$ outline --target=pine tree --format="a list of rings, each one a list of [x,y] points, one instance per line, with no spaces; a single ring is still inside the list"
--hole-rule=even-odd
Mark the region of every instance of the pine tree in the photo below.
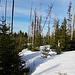
[[[68,50],[75,50],[75,30],[73,33],[73,38],[74,39],[70,40],[68,46],[69,44]]]
[[[64,49],[66,45],[66,22],[67,24],[66,19],[65,17],[64,20],[60,29],[60,33],[61,31],[60,37],[61,49]]]
[[[9,29],[6,25],[5,23],[4,25],[4,21],[3,19],[2,24],[0,24],[0,75],[23,75],[20,73],[21,71],[20,67],[21,65],[22,64],[19,56],[17,50],[15,50],[15,46],[16,48],[15,44],[16,46],[15,41],[16,40],[13,40],[12,36],[9,35],[12,35],[8,32],[9,30]]]
[[[61,26],[60,31],[60,44],[61,50],[66,51],[67,45],[68,44],[70,39],[67,33],[67,27],[66,29],[67,23],[66,18],[64,18],[64,20]]]
[[[50,38],[50,45],[53,47],[51,48],[55,48],[55,36],[53,32]]]
[[[59,24],[59,20],[55,20],[54,22],[55,26],[55,36],[53,37],[55,37],[54,41],[55,39],[54,44],[55,50],[57,53],[58,54],[62,53],[61,52],[60,45],[59,36],[60,38],[60,33]]]
[[[36,34],[34,45],[34,50],[38,50],[35,48],[37,48],[43,44],[43,39],[40,33]]]
[[[50,44],[50,39],[48,39],[49,37],[46,33],[46,36],[44,38],[44,44],[46,45]]]

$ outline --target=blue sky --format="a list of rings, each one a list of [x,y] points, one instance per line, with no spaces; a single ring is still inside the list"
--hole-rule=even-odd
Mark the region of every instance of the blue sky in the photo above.
[[[28,26],[30,23],[30,14],[31,4],[32,0],[15,0],[15,6],[14,21],[14,25],[13,29],[14,27],[14,32],[19,32],[17,31],[22,30],[24,32],[28,32]],[[61,24],[65,16],[66,18],[67,16],[67,12],[70,1],[72,2],[72,9],[75,7],[74,2],[75,4],[75,0],[42,0],[41,15],[42,13],[43,18],[45,18],[47,13],[48,7],[48,5],[50,5],[54,3],[54,4],[51,14],[51,28],[52,30],[53,20],[56,14],[57,16],[58,14],[58,17],[60,21]],[[11,12],[12,0],[6,0],[8,1],[7,12],[7,23],[11,21]],[[39,14],[40,10],[40,0],[33,0],[33,2],[32,11],[34,11],[35,7],[36,9]],[[5,0],[1,0],[1,4],[0,5],[3,7],[0,7],[0,19],[2,14],[3,15],[4,8]],[[45,26],[44,31],[46,34],[47,29]]]

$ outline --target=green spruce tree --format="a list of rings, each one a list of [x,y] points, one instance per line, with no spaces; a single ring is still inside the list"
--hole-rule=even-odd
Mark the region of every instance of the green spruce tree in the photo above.
[[[13,39],[10,33],[9,34],[9,29],[6,25],[4,20],[3,19],[2,24],[0,24],[0,75],[22,75],[20,66],[21,66],[22,63],[21,62],[20,58],[18,54],[18,51],[14,49],[16,48],[15,40],[13,40]]]
[[[66,51],[68,43],[69,43],[70,38],[68,34],[67,35],[67,30],[66,25],[67,27],[67,21],[65,17],[64,20],[61,26],[60,31],[60,46],[62,51]]]

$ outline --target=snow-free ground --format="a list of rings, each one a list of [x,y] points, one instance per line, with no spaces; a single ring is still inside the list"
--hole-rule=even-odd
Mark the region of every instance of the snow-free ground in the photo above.
[[[58,55],[50,56],[47,58],[42,58],[41,56],[41,52],[40,51],[36,52],[31,52],[30,50],[24,49],[24,51],[23,49],[21,53],[20,51],[20,56],[22,56],[22,59],[27,62],[27,68],[29,65],[30,69],[30,73],[29,71],[28,75],[60,75],[57,73],[62,73],[63,75],[67,75],[65,74],[70,75],[75,75],[75,51],[73,51],[63,52],[62,54]]]

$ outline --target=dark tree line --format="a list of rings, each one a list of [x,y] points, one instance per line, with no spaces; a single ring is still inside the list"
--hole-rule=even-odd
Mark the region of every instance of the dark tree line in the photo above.
[[[22,63],[26,64],[25,63],[25,62],[22,61],[20,55],[19,57],[19,53],[22,49],[24,45],[24,43],[27,43],[27,33],[24,34],[20,31],[18,34],[16,33],[13,34],[9,32],[9,30],[10,28],[6,25],[4,20],[2,20],[2,22],[0,24],[0,75],[23,75],[23,71],[22,67],[23,69]],[[23,39],[20,37],[22,37],[26,37]],[[21,41],[19,40],[21,39]]]

